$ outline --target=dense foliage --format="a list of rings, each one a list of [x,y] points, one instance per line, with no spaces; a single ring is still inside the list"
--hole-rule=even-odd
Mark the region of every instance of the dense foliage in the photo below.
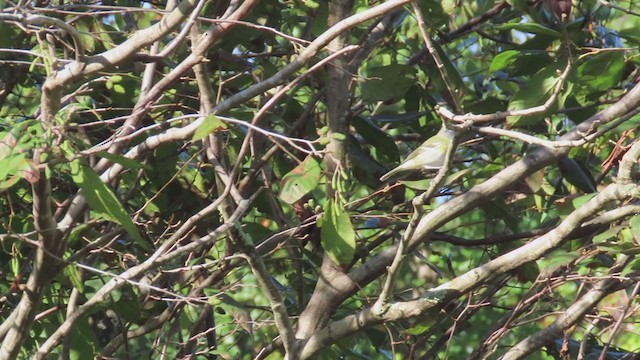
[[[627,358],[640,351],[639,320],[640,185],[638,179],[640,108],[640,8],[636,2],[575,1],[569,12],[566,0],[458,1],[238,1],[13,1],[0,0],[0,207],[1,211],[0,358],[231,358],[410,359]],[[440,129],[443,122],[457,133],[440,171],[416,172],[383,183],[378,179]]]

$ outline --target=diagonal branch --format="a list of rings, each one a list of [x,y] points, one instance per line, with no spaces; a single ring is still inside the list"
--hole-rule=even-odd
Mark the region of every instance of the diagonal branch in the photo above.
[[[185,19],[198,0],[184,0],[172,11],[166,15],[157,23],[147,28],[135,32],[123,43],[111,49],[99,54],[87,57],[85,63],[73,63],[66,65],[63,69],[59,70],[55,77],[47,80],[49,87],[61,87],[83,77],[91,75],[122,63],[128,60],[141,49],[146,46],[150,45],[167,35],[184,22]]]
[[[456,89],[454,85],[452,84],[450,76],[448,75],[443,61],[428,33],[424,18],[417,2],[412,2],[412,7],[416,17],[421,34],[426,45],[426,48],[433,59],[435,63],[441,78],[445,85],[452,101],[454,109],[458,112],[462,111],[462,107],[460,102],[461,98],[460,89]]]
[[[538,148],[530,152],[521,160],[509,166],[483,183],[475,186],[464,194],[450,200],[422,218],[416,228],[415,234],[408,243],[407,251],[411,251],[420,244],[428,240],[431,233],[451,220],[474,209],[480,204],[506,190],[513,184],[549,164],[568,153],[569,148],[555,149]],[[348,275],[348,281],[340,282],[332,294],[334,301],[342,301],[383,274],[386,268],[392,261],[397,251],[397,246],[391,246],[366,262],[361,266],[350,271]],[[590,129],[599,127],[636,109],[640,104],[640,86],[639,84],[615,104],[584,121],[573,131],[563,136],[560,140],[571,140],[580,139],[583,133]],[[344,336],[339,333],[332,333],[337,325],[332,325],[317,333],[305,346],[305,349],[316,349],[331,341],[334,336]],[[341,326],[346,326],[354,331],[365,321],[380,321],[369,309],[339,321]],[[473,273],[467,278],[461,277],[457,279],[474,282],[477,274]],[[487,264],[487,270],[495,271],[492,265]],[[304,350],[305,355],[313,353],[317,350],[308,352]],[[505,261],[503,257],[495,260]]]
[[[301,357],[307,358],[313,355],[326,346],[346,336],[352,335],[359,330],[385,322],[411,318],[423,314],[428,311],[435,311],[441,308],[450,301],[484,284],[489,280],[499,275],[504,274],[526,263],[537,259],[549,251],[559,246],[567,239],[568,235],[607,204],[616,201],[622,201],[627,199],[640,197],[640,187],[634,184],[625,185],[611,184],[592,199],[569,215],[557,228],[517,249],[502,255],[425,293],[422,297],[418,299],[391,304],[386,312],[381,315],[374,312],[372,308],[367,308],[347,317],[332,323],[312,336],[304,346]]]
[[[562,337],[563,331],[577,323],[588,312],[606,296],[622,288],[631,281],[623,281],[616,279],[604,279],[596,283],[594,287],[568,308],[553,323],[542,330],[534,334],[527,337],[511,348],[499,359],[504,360],[515,360],[524,358],[556,339]],[[632,258],[626,255],[622,254],[609,273],[611,275],[619,271],[625,264],[629,262]]]
[[[490,114],[474,114],[470,113],[459,115],[452,112],[450,110],[440,106],[436,107],[436,111],[441,117],[450,121],[459,122],[471,121],[475,123],[484,122],[488,122],[505,119],[506,117],[513,116],[529,116],[546,112],[556,102],[571,71],[572,67],[572,62],[570,57],[564,70],[560,73],[552,92],[551,96],[542,104],[537,106],[525,109],[501,111]]]
[[[24,25],[44,25],[56,27],[62,30],[71,36],[74,44],[75,52],[75,59],[78,63],[85,61],[84,49],[81,41],[79,32],[74,27],[59,19],[40,15],[32,15],[26,16],[19,14],[8,14],[0,13],[0,21],[7,21],[20,23]]]
[[[196,250],[212,242],[235,225],[249,208],[259,193],[259,191],[249,198],[240,202],[230,218],[227,221],[204,237],[194,240],[188,244],[177,248],[171,252],[165,253],[180,238],[173,235],[171,239],[161,245],[152,255],[139,265],[130,268],[117,277],[111,279],[96,292],[95,295],[82,305],[78,307],[74,313],[66,319],[46,341],[41,345],[33,359],[40,360],[47,358],[48,355],[73,328],[75,323],[89,312],[95,307],[107,299],[110,293],[126,284],[126,279],[133,279],[178,257]],[[223,198],[219,198],[208,207],[216,209]]]

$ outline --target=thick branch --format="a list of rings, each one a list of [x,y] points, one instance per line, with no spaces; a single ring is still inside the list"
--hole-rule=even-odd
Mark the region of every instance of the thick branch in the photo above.
[[[526,338],[508,350],[501,358],[501,360],[515,360],[524,358],[556,339],[562,337],[563,331],[577,323],[588,312],[606,296],[620,289],[625,282],[615,279],[605,279],[598,282],[593,289],[590,290],[571,306],[549,326],[538,332]],[[629,256],[623,255],[617,264],[609,274],[612,274],[616,272],[630,260]],[[627,285],[632,281],[626,281]]]
[[[348,114],[350,98],[349,86],[351,77],[347,70],[349,60],[344,55],[335,58],[327,68],[329,80],[327,86],[326,96],[327,106],[327,123],[329,130],[330,141],[326,148],[325,161],[328,179],[340,178],[337,172],[345,171],[347,148]],[[340,283],[340,279],[344,279],[346,275],[339,265],[335,264],[325,252],[316,287],[309,302],[300,317],[296,337],[301,338],[307,338],[318,328],[326,323],[340,303],[331,293],[335,290],[334,283]],[[353,0],[336,0],[329,3],[329,25],[343,23],[352,11]],[[345,47],[349,39],[349,31],[343,31],[340,35],[334,38],[328,46],[331,51],[336,52]],[[326,183],[327,199],[337,199],[341,196],[330,180]]]
[[[375,314],[370,307],[335,322],[313,335],[305,345],[302,352],[302,358],[308,358],[324,347],[346,336],[351,335],[360,330],[384,322],[410,318],[423,314],[427,311],[440,308],[450,301],[482,285],[496,276],[503,274],[531,261],[538,259],[549,251],[561,245],[571,233],[590,217],[612,201],[620,201],[634,197],[640,197],[640,187],[633,185],[622,185],[612,184],[583,206],[577,209],[566,218],[557,228],[527,244],[495,259],[427,292],[419,299],[392,304],[384,314]]]
[[[10,316],[13,316],[12,326],[5,337],[0,350],[0,359],[12,359],[16,358],[22,344],[29,333],[43,296],[43,291],[51,279],[57,272],[56,266],[57,260],[48,255],[53,254],[57,255],[63,247],[61,241],[61,233],[57,230],[52,211],[51,186],[49,180],[46,175],[46,171],[42,170],[39,179],[32,185],[33,203],[33,214],[35,227],[38,233],[38,246],[32,271],[19,304]]]

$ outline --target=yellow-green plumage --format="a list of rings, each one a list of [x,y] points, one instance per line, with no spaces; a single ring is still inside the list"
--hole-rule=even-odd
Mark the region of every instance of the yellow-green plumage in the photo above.
[[[437,134],[427,140],[411,153],[408,156],[400,165],[387,173],[380,178],[381,181],[385,181],[400,173],[407,171],[416,171],[426,169],[438,169],[443,166],[449,145],[455,137],[455,131],[447,129],[444,125]]]

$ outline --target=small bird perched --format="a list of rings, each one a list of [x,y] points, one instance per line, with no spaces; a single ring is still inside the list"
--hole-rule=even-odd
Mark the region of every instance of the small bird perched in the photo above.
[[[402,172],[414,170],[417,171],[426,169],[437,170],[443,166],[449,145],[454,139],[456,135],[456,131],[446,128],[444,124],[439,132],[428,139],[416,149],[397,167],[387,173],[379,179],[383,182]]]

